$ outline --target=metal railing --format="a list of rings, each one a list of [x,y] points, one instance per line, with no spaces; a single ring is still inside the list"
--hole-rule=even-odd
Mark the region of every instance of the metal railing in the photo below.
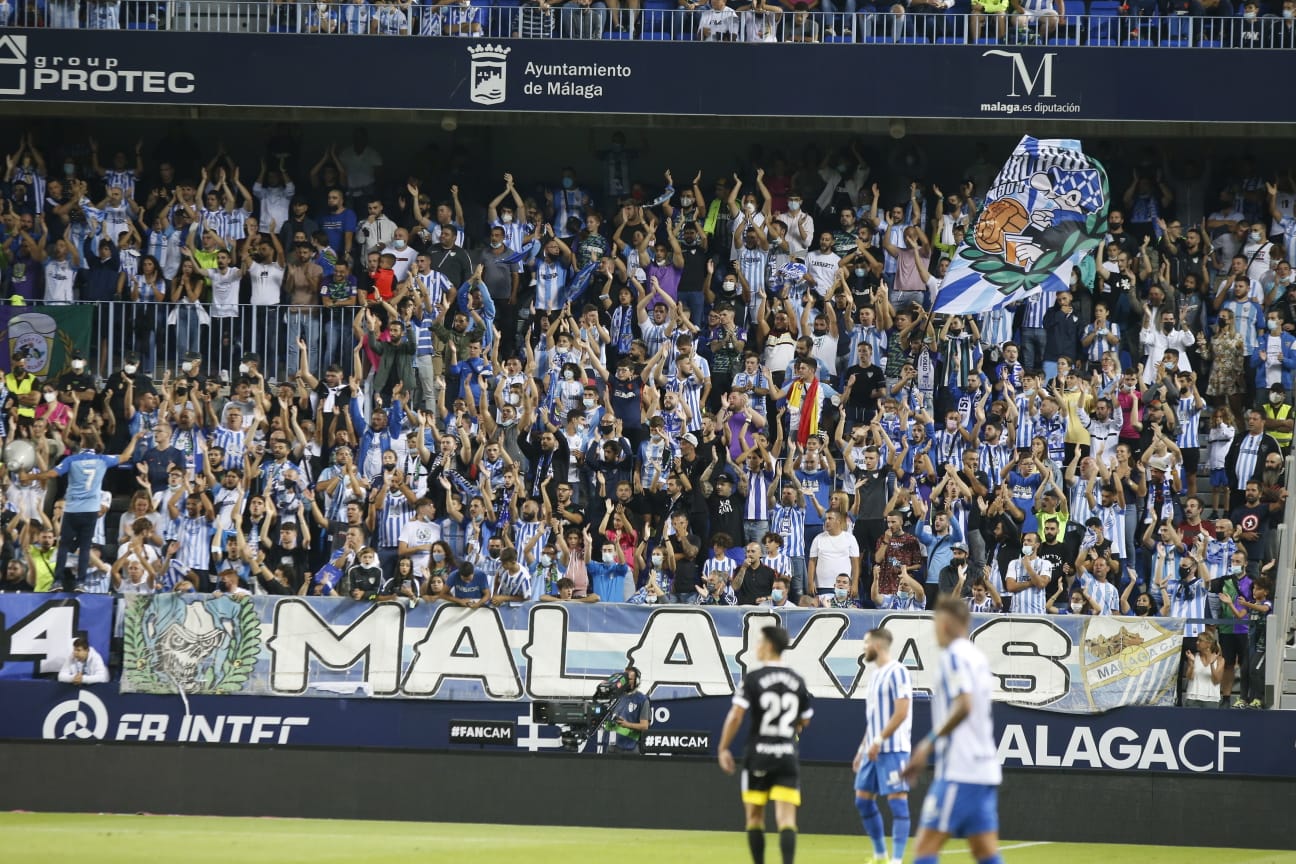
[[[1110,9],[1111,14],[1076,15],[924,13],[869,10],[850,13],[799,12],[768,4],[760,10],[714,12],[705,2],[696,8],[606,9],[603,3],[542,9],[538,5],[484,0],[437,5],[397,2],[224,2],[220,0],[100,0],[0,0],[0,26],[24,27],[149,30],[195,32],[413,36],[498,39],[506,38],[627,39],[658,41],[725,41],[749,43],[938,44],[1177,47],[1296,48],[1296,21],[1272,17],[1252,19],[1191,16],[1183,0],[1171,4],[1180,14],[1153,15],[1123,14],[1115,3],[1096,0],[1087,6]]]
[[[240,362],[247,353],[257,354],[262,374],[270,381],[291,380],[299,367],[298,337],[308,344],[309,371],[317,378],[330,363],[337,363],[350,375],[355,342],[352,327],[356,307],[338,307],[274,305],[238,305],[232,317],[213,317],[210,304],[111,301],[95,303],[88,357],[91,371],[103,378],[120,368],[127,353],[138,353],[140,370],[158,380],[168,368],[175,375],[186,353],[194,352],[202,358],[204,375],[231,380],[238,378]],[[50,304],[29,301],[27,305],[37,310]]]

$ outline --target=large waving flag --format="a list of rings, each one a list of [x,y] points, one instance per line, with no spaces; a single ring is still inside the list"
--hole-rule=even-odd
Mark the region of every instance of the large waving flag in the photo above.
[[[987,311],[1044,291],[1069,289],[1073,267],[1100,245],[1106,231],[1109,194],[1107,177],[1101,164],[1082,152],[1080,141],[1065,139],[1039,140],[1025,135],[999,173],[963,243],[958,248],[940,288],[933,311],[944,314],[972,314]]]

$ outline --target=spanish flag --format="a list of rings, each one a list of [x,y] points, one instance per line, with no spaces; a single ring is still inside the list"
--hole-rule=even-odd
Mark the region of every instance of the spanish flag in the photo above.
[[[789,396],[789,407],[799,410],[799,426],[797,432],[797,441],[804,448],[809,438],[818,433],[820,414],[819,383],[816,376],[808,383],[798,380],[793,383]]]

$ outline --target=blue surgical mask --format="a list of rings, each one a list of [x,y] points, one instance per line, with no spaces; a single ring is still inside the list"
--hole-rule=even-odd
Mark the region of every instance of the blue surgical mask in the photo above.
[[[563,177],[561,182],[564,189],[569,189],[573,188],[574,184],[573,178],[569,177]]]
[[[393,248],[400,250],[404,249],[406,246],[406,241],[402,239],[397,239],[393,241]]]
[[[835,595],[838,600],[845,600],[848,595],[848,590],[844,588],[835,588]]]
[[[775,588],[771,590],[770,596],[770,600],[775,603],[780,603],[784,598],[783,590]]]
[[[435,551],[431,553],[434,561],[439,563],[445,561],[445,554],[439,551]]]

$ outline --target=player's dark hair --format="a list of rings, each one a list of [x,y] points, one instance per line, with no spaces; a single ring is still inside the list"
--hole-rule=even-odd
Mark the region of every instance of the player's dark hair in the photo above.
[[[940,598],[937,602],[935,609],[936,613],[944,613],[951,616],[962,625],[967,626],[970,621],[970,611],[967,605],[961,598],[951,595],[947,595]]]
[[[867,632],[866,637],[875,642],[879,642],[885,645],[889,648],[893,642],[893,636],[886,628],[875,628]]]
[[[73,647],[77,649],[89,649],[90,645],[87,637],[83,636],[79,636],[74,639]]]
[[[789,644],[789,636],[787,632],[784,628],[777,626],[768,626],[761,629],[762,635],[773,650],[776,655],[781,655],[787,648]]]

